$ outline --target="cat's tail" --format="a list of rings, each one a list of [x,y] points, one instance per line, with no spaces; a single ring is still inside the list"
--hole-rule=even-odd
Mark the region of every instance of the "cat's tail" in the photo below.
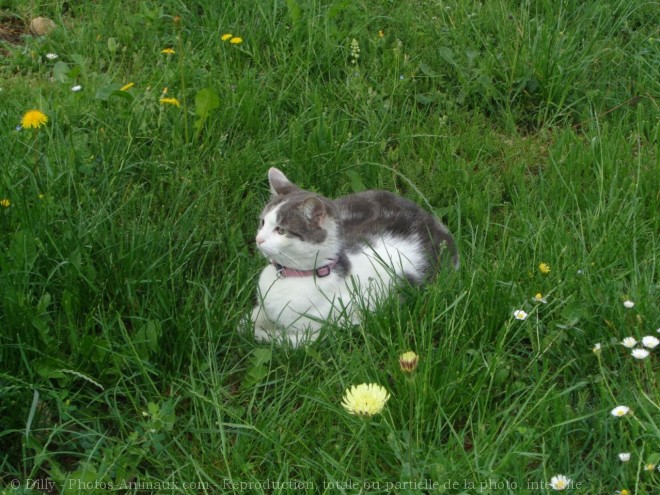
[[[460,259],[455,240],[445,225],[437,219],[435,219],[435,228],[432,234],[433,239],[434,253],[438,268],[445,267],[448,263],[457,271],[460,267]]]

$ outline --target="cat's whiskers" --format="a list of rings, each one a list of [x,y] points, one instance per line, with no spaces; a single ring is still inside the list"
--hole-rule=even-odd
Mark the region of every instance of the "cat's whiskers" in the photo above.
[[[274,255],[269,255],[269,259],[276,261],[280,264],[292,268],[297,268],[296,265],[297,264],[296,260],[285,252],[278,248],[275,248],[274,251],[275,251]]]
[[[339,256],[339,254],[331,258],[325,259],[317,259],[313,267],[300,266],[300,260],[297,260],[282,250],[275,247],[275,255],[268,257],[272,260],[274,257],[279,264],[288,268],[298,269],[302,270],[318,268],[327,264],[330,259],[337,259]]]

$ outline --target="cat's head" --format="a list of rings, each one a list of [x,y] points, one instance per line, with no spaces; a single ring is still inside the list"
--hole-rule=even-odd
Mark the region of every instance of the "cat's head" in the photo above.
[[[272,196],[260,215],[260,225],[256,238],[257,247],[265,257],[286,267],[302,270],[310,270],[326,265],[328,260],[336,258],[340,250],[340,236],[336,210],[331,201],[324,197],[299,188],[288,180],[280,170],[271,167],[268,174]]]

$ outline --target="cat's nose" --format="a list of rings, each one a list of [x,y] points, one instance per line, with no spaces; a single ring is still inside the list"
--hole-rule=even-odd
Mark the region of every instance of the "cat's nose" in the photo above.
[[[265,239],[257,235],[256,240],[257,245],[259,245],[263,244],[264,241],[265,243]]]

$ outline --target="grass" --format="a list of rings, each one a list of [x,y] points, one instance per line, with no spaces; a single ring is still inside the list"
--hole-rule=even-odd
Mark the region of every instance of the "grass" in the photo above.
[[[640,361],[619,343],[628,336],[660,335],[658,296],[660,39],[657,4],[639,1],[439,2],[339,1],[235,2],[85,2],[4,0],[0,24],[16,29],[38,15],[52,18],[60,27],[43,39],[25,34],[0,44],[0,349],[0,491],[32,494],[54,485],[59,493],[121,492],[248,493],[358,493],[363,476],[369,493],[551,493],[551,477],[566,474],[576,493],[652,493],[660,487],[660,472],[644,468],[660,462],[660,403],[657,348]],[[252,245],[257,216],[268,196],[266,170],[278,165],[298,184],[334,198],[361,189],[385,188],[430,206],[455,234],[462,258],[460,272],[394,299],[354,329],[328,328],[318,342],[298,350],[257,345],[237,328],[253,304],[256,277],[264,263]],[[384,410],[366,425],[339,406],[346,388],[364,382],[381,383],[392,395]],[[409,349],[420,355],[419,366],[409,381],[399,369],[398,356]],[[15,129],[30,108],[45,112],[49,122],[38,129]],[[618,419],[609,413],[618,404],[634,412]],[[243,38],[242,44],[220,40],[225,32]],[[159,102],[160,97],[177,98],[180,107]],[[530,314],[524,321],[511,316],[519,308]],[[551,265],[547,276],[538,271],[540,262]],[[619,452],[631,452],[630,462],[620,462]],[[540,292],[548,303],[531,301]]]

